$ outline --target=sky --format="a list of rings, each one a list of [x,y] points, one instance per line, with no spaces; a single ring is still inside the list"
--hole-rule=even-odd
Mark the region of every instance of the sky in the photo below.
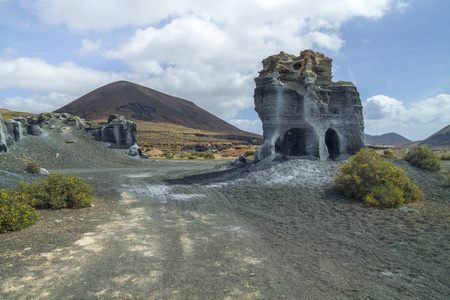
[[[282,51],[296,55],[308,48],[333,58],[333,81],[345,80],[353,82],[357,87],[363,106],[366,133],[373,135],[395,132],[415,141],[424,139],[450,124],[450,7],[448,0],[169,0],[162,1],[144,0],[0,0],[0,108],[35,113],[55,110],[85,94],[108,83],[120,80],[126,80],[190,101],[242,129],[261,134],[262,124],[254,110],[253,93],[255,86],[254,81],[262,67],[261,60]]]

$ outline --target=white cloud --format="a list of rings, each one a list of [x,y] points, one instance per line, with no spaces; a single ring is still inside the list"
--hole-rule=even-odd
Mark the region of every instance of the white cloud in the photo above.
[[[74,95],[81,95],[93,89],[116,80],[126,79],[191,101],[224,119],[233,119],[240,110],[253,107],[254,78],[261,67],[261,60],[282,50],[297,55],[304,49],[338,52],[344,44],[339,31],[342,24],[357,17],[379,19],[390,10],[396,9],[397,0],[276,0],[238,0],[216,1],[182,0],[155,1],[147,0],[92,0],[88,1],[68,0],[23,0],[45,24],[62,25],[83,36],[78,53],[82,56],[96,54],[105,59],[121,60],[129,69],[122,73],[104,72],[82,67],[72,62],[52,65],[42,59],[25,57],[0,59],[0,89],[12,87],[39,92],[56,92]],[[120,36],[112,42],[104,36],[114,36],[114,29],[121,29]],[[95,30],[105,34],[101,40],[90,37]]]
[[[76,99],[76,97],[70,95],[59,93],[52,92],[52,93],[45,95],[33,95],[29,97],[11,97],[4,100],[0,100],[1,107],[6,107],[11,110],[35,113],[50,112],[55,110]]]
[[[405,107],[402,101],[383,95],[377,95],[370,98],[363,104],[365,120],[366,132],[370,134],[381,134],[391,132],[395,132],[414,140],[419,140],[424,139],[446,126],[450,123],[450,95],[446,94],[440,94],[435,97],[414,103],[409,107]]]
[[[262,128],[262,124],[261,120],[257,120],[239,119],[232,119],[228,120],[228,122],[233,125],[245,131],[261,134],[263,133]]]
[[[95,40],[97,41],[92,41],[89,39],[82,39],[82,45],[80,49],[79,48],[79,53],[83,56],[87,55],[94,52],[98,52],[100,50],[101,46],[101,40],[99,39]]]
[[[103,85],[122,78],[120,75],[110,72],[103,72],[81,67],[72,62],[66,62],[59,65],[50,65],[42,59],[23,57],[13,59],[5,58],[0,58],[0,89],[12,87],[39,92],[57,92],[69,94],[80,94],[88,92]]]
[[[400,0],[396,3],[396,7],[397,11],[401,12],[399,13],[404,13],[409,7],[410,5],[411,4]]]

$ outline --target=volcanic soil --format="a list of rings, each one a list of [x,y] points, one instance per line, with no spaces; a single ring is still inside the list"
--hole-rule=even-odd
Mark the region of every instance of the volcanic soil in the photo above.
[[[120,150],[110,150],[105,144],[94,142],[83,132],[73,131],[65,135],[52,133],[43,138],[29,137],[0,155],[1,166],[0,183],[2,187],[14,188],[20,180],[31,181],[37,176],[20,172],[27,160],[36,160],[49,170],[74,174],[82,177],[95,188],[96,201],[94,207],[74,210],[39,210],[40,222],[24,230],[0,235],[0,299],[448,299],[450,295],[450,256],[449,211],[450,189],[441,175],[415,168],[400,160],[392,161],[406,170],[407,174],[425,192],[427,199],[421,204],[390,210],[367,207],[332,190],[332,181],[339,167],[339,163],[302,160],[293,160],[259,171],[223,171],[220,167],[226,162],[193,160],[145,160],[128,157]]]

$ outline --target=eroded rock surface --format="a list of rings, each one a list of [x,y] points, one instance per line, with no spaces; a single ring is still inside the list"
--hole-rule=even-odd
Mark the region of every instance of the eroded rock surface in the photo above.
[[[94,132],[94,136],[97,141],[100,141],[110,143],[112,148],[128,149],[135,144],[137,144],[137,136],[136,138],[137,131],[135,122],[125,119],[125,117],[116,115],[111,115],[108,120],[108,124],[103,126],[99,129]]]
[[[255,78],[256,87],[254,93],[255,108],[263,124],[264,144],[258,148],[255,160],[260,161],[268,157],[287,156],[309,157],[324,160],[338,160],[348,158],[364,146],[364,125],[361,102],[356,87],[350,82],[333,82],[331,72],[332,59],[311,50],[301,51],[300,56],[290,55],[283,52],[277,55],[271,56],[263,60],[263,68],[260,72],[259,77]]]

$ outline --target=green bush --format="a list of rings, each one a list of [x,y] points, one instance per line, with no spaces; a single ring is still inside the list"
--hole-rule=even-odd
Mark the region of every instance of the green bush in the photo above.
[[[192,155],[187,158],[189,159],[198,159],[198,156],[192,156]]]
[[[404,170],[396,167],[391,163],[383,160],[374,152],[367,149],[362,149],[339,168],[337,177],[335,179],[334,185],[337,190],[348,196],[365,202],[370,205],[386,207],[397,207],[409,203],[416,202],[422,200],[424,196],[415,183],[411,181],[406,175]]]
[[[384,152],[382,156],[383,157],[388,159],[392,159],[395,158],[394,152],[391,150],[384,150]]]
[[[200,153],[198,152],[191,152],[190,156],[197,157],[201,156],[200,155]]]
[[[213,159],[215,159],[215,155],[213,153],[207,152],[208,153],[204,153],[203,158],[208,160]]]
[[[255,151],[249,150],[247,151],[243,154],[245,158],[246,157],[253,156],[255,153]]]
[[[1,188],[0,193],[0,233],[4,233],[8,231],[13,231],[20,230],[27,227],[32,225],[37,221],[39,217],[33,205],[33,199],[26,194],[20,193],[16,190],[11,192]]]
[[[404,159],[411,164],[420,168],[429,170],[433,172],[439,172],[441,169],[440,158],[430,150],[423,147],[418,146],[410,150]]]
[[[50,208],[54,209],[61,208],[78,208],[87,207],[92,204],[94,199],[92,195],[93,190],[91,186],[86,183],[82,178],[71,175],[56,173],[50,173],[48,176],[40,178],[35,182],[28,184],[21,182],[19,189],[20,193],[28,195],[29,198],[33,200],[35,207],[40,208]]]
[[[171,153],[169,152],[165,152],[161,155],[167,159],[173,159],[174,157],[175,156]]]
[[[25,170],[28,173],[34,174],[38,174],[41,168],[41,165],[38,163],[34,162],[30,162],[26,165]]]

